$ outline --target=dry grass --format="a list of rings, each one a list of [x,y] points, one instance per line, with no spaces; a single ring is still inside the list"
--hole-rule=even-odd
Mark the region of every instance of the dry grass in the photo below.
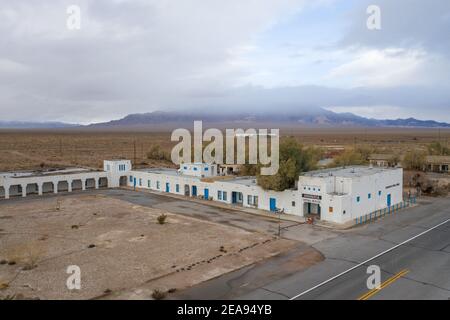
[[[14,262],[20,265],[23,265],[23,270],[31,270],[37,267],[38,262],[46,255],[46,249],[43,243],[39,243],[38,241],[31,241],[26,243],[25,243],[11,247],[6,251],[5,256],[6,260],[10,262]]]
[[[85,131],[10,131],[2,130],[0,134],[0,171],[27,169],[35,169],[40,167],[75,166],[102,167],[102,160],[110,158],[125,158],[135,160],[137,165],[152,166],[170,166],[171,163],[163,161],[147,160],[147,153],[154,145],[160,145],[163,150],[168,152],[176,144],[170,141],[170,132],[115,132]],[[306,146],[333,147],[340,146],[346,148],[363,145],[375,148],[379,152],[402,153],[413,148],[425,149],[429,143],[439,140],[445,144],[450,141],[450,130],[426,129],[383,128],[323,129],[315,129],[285,128],[280,130],[283,136],[293,136]]]

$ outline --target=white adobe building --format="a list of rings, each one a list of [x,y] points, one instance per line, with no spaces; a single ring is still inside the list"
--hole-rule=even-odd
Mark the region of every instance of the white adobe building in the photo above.
[[[255,177],[217,178],[211,179],[214,175],[198,175],[209,165],[203,164],[181,165],[180,170],[162,169],[147,169],[130,171],[129,186],[169,193],[206,199],[234,205],[270,211],[281,211],[285,213],[303,217],[313,215],[322,220],[340,224],[345,223],[379,210],[397,205],[403,201],[403,168],[376,168],[359,166],[321,170],[307,173],[299,177],[298,188],[281,192],[266,190],[257,185]],[[207,172],[211,173],[216,172],[215,167],[211,166]]]
[[[42,195],[48,193],[71,192],[77,190],[81,190],[118,187],[127,185],[127,174],[131,169],[131,161],[127,160],[114,160],[110,161],[106,160],[104,163],[104,171],[81,168],[71,168],[52,170],[40,171],[0,172],[0,198],[8,199],[15,196],[25,197],[32,194]]]
[[[113,188],[124,186],[205,199],[243,207],[254,208],[273,212],[278,211],[302,217],[312,215],[322,220],[342,224],[375,211],[393,206],[402,202],[403,172],[402,168],[375,168],[361,166],[321,170],[307,173],[299,177],[298,188],[281,192],[264,190],[256,184],[256,177],[242,177],[220,176],[218,165],[200,163],[182,164],[179,169],[145,169],[133,170],[129,160],[104,160],[104,171],[98,171],[78,168],[44,172],[10,173],[0,173],[0,199],[12,196],[26,196],[31,193],[41,194],[49,192],[67,191],[106,187]]]
[[[354,219],[367,215],[376,211],[395,206],[403,201],[403,168],[391,168],[356,166],[352,167],[328,169],[310,172],[299,177],[298,189],[301,200],[304,215],[313,214],[318,214],[322,220],[338,223],[345,223]]]

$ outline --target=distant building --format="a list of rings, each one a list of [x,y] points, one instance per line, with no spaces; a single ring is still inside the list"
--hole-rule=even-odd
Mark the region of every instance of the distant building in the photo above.
[[[371,154],[369,157],[369,161],[371,165],[379,167],[394,167],[399,166],[401,165],[401,161],[403,158],[403,156],[398,156],[394,154]]]
[[[426,162],[424,170],[427,171],[431,172],[444,173],[449,173],[450,161],[450,156],[427,156],[426,158]]]

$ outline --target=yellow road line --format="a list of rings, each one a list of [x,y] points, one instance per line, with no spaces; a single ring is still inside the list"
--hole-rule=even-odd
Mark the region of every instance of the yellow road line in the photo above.
[[[367,300],[380,291],[391,284],[399,279],[408,273],[410,272],[408,271],[410,270],[404,269],[381,284],[380,288],[376,288],[371,290],[365,294],[358,298],[358,300]]]

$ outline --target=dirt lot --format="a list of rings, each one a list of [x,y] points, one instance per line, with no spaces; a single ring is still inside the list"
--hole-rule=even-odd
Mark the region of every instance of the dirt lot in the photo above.
[[[78,166],[101,167],[104,159],[113,158],[125,158],[133,160],[138,164],[144,163],[150,166],[171,166],[169,162],[162,162],[145,159],[147,152],[155,145],[159,145],[168,152],[174,144],[170,140],[170,132],[157,132],[131,131],[111,132],[55,130],[51,131],[14,131],[0,130],[0,171],[40,168],[41,164],[45,167],[66,166]],[[359,145],[369,145],[378,148],[382,151],[399,153],[412,148],[422,147],[434,141],[450,142],[450,130],[438,129],[369,128],[337,129],[329,128],[315,129],[285,128],[280,131],[283,136],[294,136],[302,143],[306,145],[345,147]]]
[[[173,288],[181,289],[245,266],[260,260],[291,249],[297,242],[283,239],[279,240],[269,235],[171,213],[161,209],[140,206],[101,194],[91,195],[74,194],[65,196],[0,202],[0,262],[0,296],[20,294],[27,298],[54,299],[86,299],[102,297],[113,297],[126,294],[132,298],[150,298],[152,290],[140,294],[133,289],[146,284],[146,288],[166,290]],[[81,290],[69,291],[66,286],[67,268],[72,264],[81,268]],[[163,225],[157,224],[157,217],[163,213],[168,214],[167,223]]]

